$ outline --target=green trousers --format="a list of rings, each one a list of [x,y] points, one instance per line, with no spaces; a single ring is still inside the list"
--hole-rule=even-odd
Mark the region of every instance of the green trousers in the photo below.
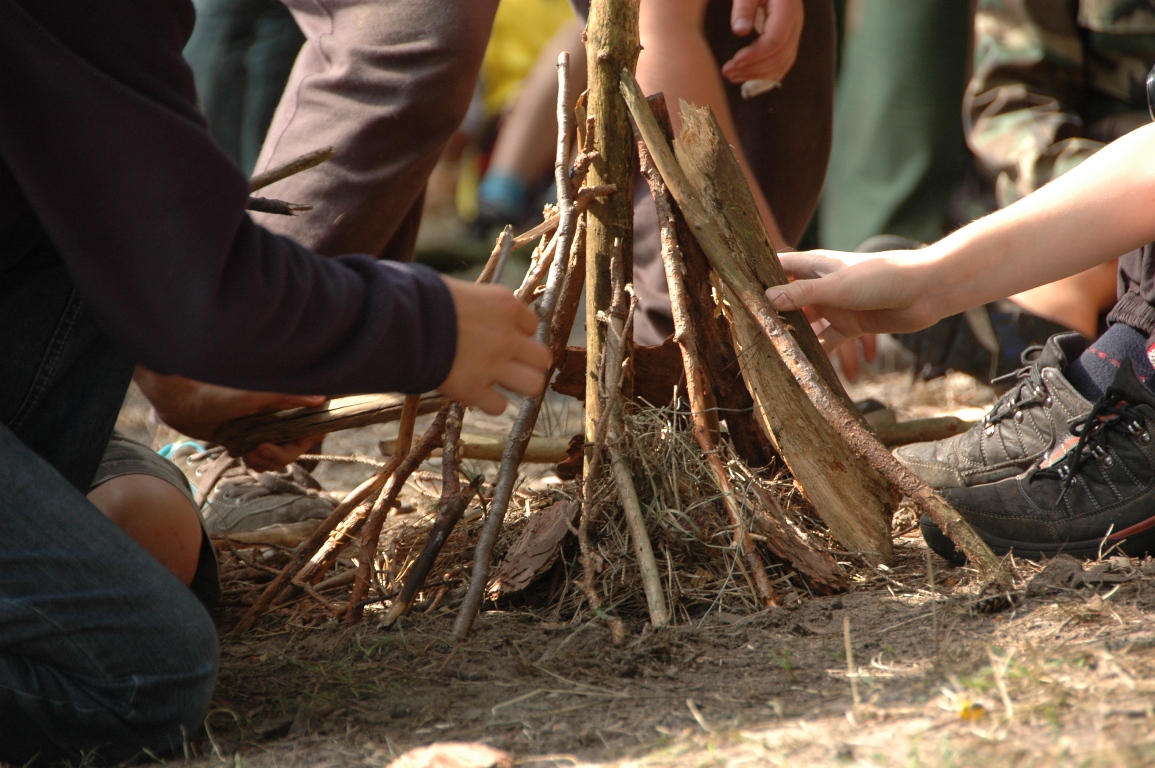
[[[944,234],[950,200],[960,184],[966,148],[961,125],[961,108],[970,35],[970,3],[966,0],[849,0],[846,4],[845,35],[835,103],[832,151],[819,212],[819,241],[822,247],[851,251],[869,236],[883,233],[900,235],[929,243]]]

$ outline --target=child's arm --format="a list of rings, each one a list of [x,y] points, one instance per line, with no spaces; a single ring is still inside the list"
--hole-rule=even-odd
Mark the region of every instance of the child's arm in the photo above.
[[[821,251],[782,254],[783,265],[796,282],[768,290],[767,295],[779,310],[812,305],[832,325],[820,334],[828,349],[863,333],[912,331],[929,325],[941,318],[1076,273],[1155,240],[1155,124],[1137,130],[1110,144],[1075,169],[1013,205],[970,224],[924,250],[865,255]]]

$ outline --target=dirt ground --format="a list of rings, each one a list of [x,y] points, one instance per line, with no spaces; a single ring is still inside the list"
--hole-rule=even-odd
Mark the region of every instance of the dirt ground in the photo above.
[[[220,681],[204,734],[189,740],[183,764],[190,766],[384,766],[412,748],[440,742],[479,742],[512,754],[518,766],[846,765],[851,766],[1114,766],[1155,764],[1155,563],[1113,558],[1085,565],[1059,559],[1047,566],[1017,562],[1013,607],[993,612],[973,572],[929,556],[908,515],[897,515],[896,562],[888,569],[848,556],[840,561],[851,584],[848,593],[825,597],[802,594],[778,609],[738,613],[703,604],[685,613],[677,626],[655,631],[639,616],[626,616],[626,641],[616,647],[604,622],[586,613],[569,620],[544,598],[484,612],[466,643],[452,642],[455,593],[427,612],[410,614],[391,629],[380,629],[377,612],[354,628],[308,608],[272,614],[243,636],[226,634],[253,592],[226,581]],[[855,399],[872,396],[896,408],[901,418],[951,412],[974,418],[994,395],[962,378],[914,384],[903,374],[890,374],[852,388]],[[328,452],[370,453],[387,427],[342,434],[325,445]],[[348,489],[366,469],[321,471],[327,489]],[[547,432],[576,431],[572,412],[555,405]],[[125,424],[145,429],[139,410],[126,409]],[[466,431],[486,431],[489,427],[467,420]]]

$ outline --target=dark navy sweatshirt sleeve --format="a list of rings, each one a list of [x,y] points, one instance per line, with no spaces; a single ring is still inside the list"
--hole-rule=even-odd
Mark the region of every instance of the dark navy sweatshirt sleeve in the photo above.
[[[0,0],[0,222],[16,208],[31,207],[61,254],[80,293],[108,333],[151,369],[242,388],[290,392],[334,394],[387,391],[420,392],[435,388],[448,374],[456,346],[456,319],[448,289],[432,269],[351,255],[327,259],[255,225],[244,211],[249,186],[240,171],[214,147],[196,107],[192,77],[180,54],[194,19],[190,0]]]

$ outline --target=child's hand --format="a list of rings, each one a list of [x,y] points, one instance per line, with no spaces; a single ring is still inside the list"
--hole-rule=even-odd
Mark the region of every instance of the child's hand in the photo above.
[[[551,362],[547,348],[533,339],[538,317],[531,309],[516,298],[511,290],[502,286],[478,285],[450,278],[444,278],[453,298],[457,320],[457,349],[450,373],[438,389],[446,397],[466,405],[476,405],[491,416],[503,413],[507,401],[494,387],[499,386],[526,396],[538,394],[545,385],[544,373]]]
[[[859,254],[822,251],[781,253],[782,265],[794,282],[768,289],[766,293],[776,310],[790,310],[808,307],[819,319],[819,339],[826,350],[831,351],[847,340],[864,334],[908,332],[926,327],[944,316],[927,292],[925,275],[934,271],[922,268],[930,263],[928,249],[917,251],[899,251],[869,254]]]
[[[797,57],[803,28],[804,16],[802,0],[733,0],[731,26],[734,33],[742,38],[754,31],[758,37],[749,45],[738,51],[722,68],[722,73],[729,81],[737,83],[762,79],[780,82],[792,67]],[[764,28],[756,29],[756,13],[761,8],[765,12]]]

